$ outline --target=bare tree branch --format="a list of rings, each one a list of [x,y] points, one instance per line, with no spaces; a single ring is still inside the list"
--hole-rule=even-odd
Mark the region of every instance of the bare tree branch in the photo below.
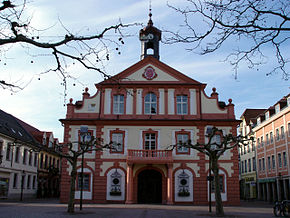
[[[1,31],[0,36],[0,55],[6,52],[3,48],[16,44],[23,46],[23,48],[28,50],[32,47],[41,49],[43,51],[47,51],[50,56],[54,58],[55,62],[55,67],[52,67],[39,74],[49,73],[53,71],[57,73],[61,76],[62,84],[64,87],[64,96],[66,96],[67,86],[67,79],[73,78],[70,73],[66,71],[67,61],[78,62],[86,69],[93,70],[99,73],[106,78],[111,77],[100,67],[103,61],[109,60],[110,53],[113,49],[108,48],[110,43],[119,48],[124,44],[123,38],[127,36],[122,33],[122,29],[138,25],[137,23],[131,24],[123,24],[120,19],[118,24],[107,27],[103,29],[98,33],[92,34],[87,36],[79,34],[73,34],[60,22],[63,29],[65,29],[66,34],[57,38],[52,37],[48,39],[43,37],[35,36],[34,31],[46,33],[45,32],[50,29],[40,30],[36,30],[30,23],[32,18],[23,18],[22,14],[29,5],[27,5],[26,0],[23,0],[23,3],[19,5],[14,5],[11,0],[4,0],[0,8],[0,27]],[[0,84],[2,88],[9,88],[11,91],[24,88],[9,82],[2,79]],[[109,33],[113,32],[115,39],[110,39]]]
[[[179,31],[167,31],[170,35],[165,39],[165,43],[186,43],[190,44],[189,51],[196,51],[203,55],[215,52],[221,48],[228,40],[247,41],[247,44],[237,44],[242,47],[237,49],[233,46],[233,52],[228,55],[226,59],[233,67],[236,72],[239,66],[243,61],[251,68],[267,63],[266,58],[268,55],[266,49],[271,48],[275,51],[271,53],[276,57],[276,66],[265,75],[280,72],[284,80],[289,80],[289,69],[287,68],[290,60],[288,52],[283,48],[289,44],[290,20],[290,5],[288,0],[279,0],[275,1],[269,0],[221,0],[187,0],[188,5],[182,8],[170,5],[169,7],[184,17],[184,22]]]

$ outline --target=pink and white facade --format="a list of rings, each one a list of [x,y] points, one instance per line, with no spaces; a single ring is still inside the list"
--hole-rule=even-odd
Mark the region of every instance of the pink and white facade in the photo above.
[[[191,139],[193,143],[206,141],[205,133],[207,126],[215,126],[222,129],[224,133],[231,133],[235,135],[238,122],[235,118],[234,107],[230,98],[227,104],[218,101],[218,94],[214,87],[211,96],[207,96],[204,91],[206,85],[198,82],[177,71],[159,60],[159,42],[162,33],[154,27],[150,17],[148,25],[140,31],[140,37],[142,48],[141,60],[113,77],[96,85],[97,91],[94,95],[90,95],[87,88],[83,94],[83,99],[74,103],[72,99],[67,105],[67,111],[66,118],[61,120],[64,126],[64,143],[79,140],[80,126],[87,126],[90,132],[96,137],[101,137],[106,144],[112,141],[118,146],[117,150],[107,150],[85,154],[84,173],[85,171],[83,198],[85,202],[100,203],[133,203],[194,204],[198,205],[207,204],[210,193],[214,197],[206,180],[208,173],[208,158],[203,154],[191,149],[184,149],[167,150],[168,146]],[[236,148],[226,152],[219,162],[221,179],[222,198],[225,204],[239,205],[239,183],[238,152]],[[66,160],[62,161],[61,202],[67,202],[69,194],[70,167]],[[76,199],[80,199],[79,180],[77,178]],[[78,172],[81,172],[81,162],[78,161]],[[153,49],[152,55],[147,54],[147,49]]]
[[[257,167],[258,189],[258,197],[260,200],[271,201],[287,199],[290,200],[290,122],[290,94],[282,98],[275,104],[267,109],[256,118],[257,124],[253,129],[256,140],[256,153]]]

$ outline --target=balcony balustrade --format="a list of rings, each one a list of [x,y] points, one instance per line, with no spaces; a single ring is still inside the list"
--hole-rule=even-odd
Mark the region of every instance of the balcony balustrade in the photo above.
[[[130,163],[145,163],[149,164],[172,163],[173,161],[172,155],[172,151],[166,150],[128,150],[127,162]]]

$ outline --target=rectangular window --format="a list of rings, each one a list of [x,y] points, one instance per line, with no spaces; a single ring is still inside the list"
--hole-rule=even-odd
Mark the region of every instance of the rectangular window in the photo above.
[[[187,144],[189,139],[189,135],[187,134],[177,134],[177,153],[187,153],[189,152],[189,148],[183,146]]]
[[[278,165],[280,169],[282,166],[282,162],[281,153],[278,153]]]
[[[273,137],[273,132],[270,132],[270,143],[272,144],[274,140]]]
[[[19,163],[19,157],[20,153],[19,155],[20,151],[20,147],[16,147],[15,154],[15,162],[18,163]]]
[[[266,134],[266,143],[268,146],[270,142],[269,138],[269,134]]]
[[[49,163],[48,167],[51,167],[52,161],[52,157],[50,155],[49,159]]]
[[[42,152],[40,155],[40,169],[43,169],[43,158],[44,154]]]
[[[260,147],[260,138],[257,139],[258,147],[259,149]]]
[[[157,114],[157,98],[155,94],[153,93],[149,93],[145,96],[144,101],[144,109],[145,114]]]
[[[29,155],[29,161],[28,162],[31,167],[32,163],[32,152],[30,150]]]
[[[27,159],[27,155],[28,151],[29,150],[25,149],[23,151],[23,164],[26,164]]]
[[[241,161],[242,173],[244,173],[244,165],[243,161]]]
[[[279,133],[279,129],[277,127],[276,132],[276,140],[279,141],[280,139]]]
[[[265,160],[266,159],[262,158],[262,166],[264,168],[262,168],[264,172],[265,168]]]
[[[284,139],[285,137],[284,126],[281,126],[281,139]]]
[[[49,156],[45,155],[44,165],[44,169],[47,169],[48,165],[48,157]]]
[[[252,145],[252,151],[255,151],[255,142],[253,140]]]
[[[25,187],[25,175],[22,175],[21,184],[21,188],[24,189]]]
[[[245,173],[247,173],[247,160],[244,161],[245,167]]]
[[[90,183],[89,178],[90,180],[90,176],[89,174],[85,174],[84,172],[83,177],[83,190],[88,190],[90,189],[89,185]],[[80,172],[78,175],[78,185],[77,183],[78,190],[81,190],[82,186],[81,188],[81,177],[82,179],[81,174]]]
[[[53,161],[52,166],[55,167],[55,158],[53,158]]]
[[[16,173],[14,173],[13,180],[13,188],[17,188],[18,180],[18,174]]]
[[[220,175],[219,178],[220,192],[224,192],[224,189],[223,176]],[[215,192],[215,183],[213,180],[211,183],[212,187],[211,188],[211,192]]]
[[[33,180],[32,187],[34,190],[36,187],[36,176],[33,176]]]
[[[111,152],[121,152],[123,151],[123,147],[124,135],[123,133],[112,133],[112,139],[111,139],[113,143],[112,145],[112,149]]]
[[[145,150],[155,150],[156,148],[156,134],[154,133],[145,133],[145,137],[144,141],[145,139],[144,143],[145,141],[145,147],[144,145]]]
[[[37,160],[38,154],[36,153],[34,153],[34,166],[37,167]]]
[[[247,152],[247,147],[246,146],[242,146],[244,147],[244,154],[248,153]]]
[[[264,144],[264,139],[262,135],[261,137],[261,145],[263,148]]]
[[[275,157],[276,156],[272,155],[272,167],[274,170],[276,166],[275,165]]]
[[[252,159],[253,169],[253,171],[256,171],[256,158],[254,156]]]
[[[113,100],[113,114],[124,114],[124,95],[114,95]]]
[[[271,159],[269,155],[268,157],[268,161],[267,166],[268,164],[268,169],[270,172],[271,168]]]
[[[281,112],[280,111],[280,105],[278,103],[275,107],[275,113]]]
[[[184,115],[188,113],[188,105],[187,101],[188,101],[187,95],[177,95],[176,101],[177,105],[177,114],[180,115]]]
[[[286,152],[283,152],[283,166],[286,167],[287,167],[287,161]]]
[[[6,160],[8,161],[12,159],[10,159],[11,157],[11,147],[12,147],[8,142],[7,144],[6,155]]]
[[[27,178],[27,189],[30,189],[31,187],[31,175],[28,175]]]
[[[288,123],[288,134],[290,137],[290,123]]]
[[[251,172],[252,171],[251,166],[251,159],[248,159],[248,171]]]
[[[265,113],[265,120],[268,120],[269,118],[269,111]]]
[[[0,157],[2,161],[2,157],[4,157],[2,155],[3,143],[4,142],[0,141]]]

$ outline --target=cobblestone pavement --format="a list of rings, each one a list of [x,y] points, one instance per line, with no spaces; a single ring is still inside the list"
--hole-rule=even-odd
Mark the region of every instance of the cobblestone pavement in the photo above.
[[[208,211],[208,206],[181,206],[173,205],[175,206],[163,205],[150,205],[134,204],[130,205],[118,204],[83,204],[83,211],[79,211],[78,205],[76,205],[75,214],[71,215],[66,212],[67,204],[59,204],[57,200],[39,200],[41,201],[27,202],[29,201],[21,202],[14,202],[0,201],[0,217],[7,218],[59,218],[66,217],[64,218],[73,217],[116,218],[156,218],[154,217],[163,218],[176,218],[199,217],[214,217],[215,210],[214,206],[211,215]],[[241,202],[241,206],[229,207],[224,207],[226,217],[231,217],[246,218],[250,217],[261,218],[274,217],[272,210],[272,204],[261,202]]]

